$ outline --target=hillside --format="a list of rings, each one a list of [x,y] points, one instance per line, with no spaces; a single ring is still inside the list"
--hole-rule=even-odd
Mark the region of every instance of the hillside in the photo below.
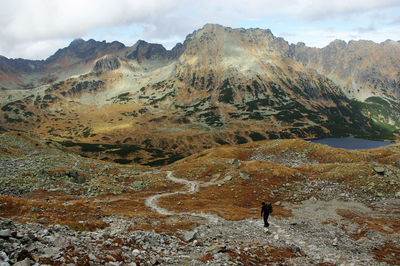
[[[83,263],[99,265],[120,263],[184,265],[224,264],[233,265],[274,264],[372,264],[385,263],[397,265],[400,257],[399,236],[400,158],[399,145],[395,144],[374,150],[348,151],[299,140],[270,140],[234,146],[225,146],[206,150],[162,168],[121,166],[87,158],[68,152],[55,142],[45,142],[33,136],[9,131],[0,135],[0,236],[1,260],[7,259],[10,263],[25,260],[46,264]],[[264,231],[259,212],[260,202],[267,200],[274,204],[269,231]]]
[[[0,91],[1,112],[0,123],[1,128],[30,132],[43,138],[60,141],[67,147],[74,147],[87,156],[110,161],[156,165],[167,163],[205,149],[225,144],[237,144],[276,138],[311,138],[329,136],[357,135],[372,138],[393,138],[399,129],[400,104],[398,100],[397,65],[399,58],[397,51],[397,43],[378,44],[357,42],[358,46],[368,45],[373,47],[375,58],[368,54],[366,65],[347,63],[353,50],[361,53],[362,49],[353,48],[353,43],[346,44],[335,42],[322,50],[290,45],[284,39],[275,37],[269,30],[253,29],[234,29],[212,24],[208,24],[188,36],[184,42],[169,50],[160,45],[139,41],[130,48],[118,43],[76,40],[44,61],[2,59],[0,82],[4,88]],[[353,72],[358,73],[357,88],[363,93],[349,93],[344,81],[349,79]],[[377,74],[373,81],[361,78],[375,61]],[[374,89],[375,94],[371,93],[371,87],[382,79],[382,84]],[[341,56],[332,55],[333,46]],[[341,62],[349,67],[340,69]]]

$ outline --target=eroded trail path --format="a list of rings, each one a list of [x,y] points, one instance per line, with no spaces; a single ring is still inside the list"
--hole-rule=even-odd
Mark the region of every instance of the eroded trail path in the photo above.
[[[255,252],[261,250],[266,261],[272,257],[264,247],[270,247],[278,249],[282,252],[289,252],[291,263],[304,265],[320,263],[349,263],[367,265],[376,264],[373,256],[370,251],[378,241],[380,246],[385,244],[385,236],[376,231],[358,241],[347,234],[345,230],[358,231],[362,230],[357,223],[344,219],[336,213],[338,209],[345,209],[351,212],[370,213],[372,210],[360,203],[334,200],[328,201],[308,200],[296,205],[288,205],[287,207],[292,209],[293,215],[284,219],[272,216],[269,221],[271,225],[268,231],[264,231],[262,219],[247,219],[236,221],[226,220],[213,214],[205,213],[193,213],[187,212],[177,213],[158,206],[158,198],[179,194],[192,194],[198,192],[200,187],[205,187],[217,184],[214,180],[205,183],[176,178],[170,170],[165,177],[174,182],[186,185],[186,190],[154,195],[146,199],[146,205],[154,211],[160,214],[167,215],[203,217],[207,221],[194,229],[197,240],[210,248],[217,247],[225,247],[239,254],[247,252],[256,261],[261,258],[254,257]],[[171,265],[182,265],[189,261],[193,265],[202,265],[194,259],[204,255],[204,248],[188,245],[183,253],[173,259]],[[220,256],[215,264],[231,263],[227,256]],[[390,237],[398,240],[398,234],[393,232]],[[327,224],[328,221],[335,221],[338,225]]]
[[[147,198],[145,203],[147,207],[160,214],[165,215],[188,215],[205,218],[212,223],[216,223],[223,218],[221,218],[215,215],[206,213],[192,213],[188,212],[178,213],[173,212],[161,207],[157,204],[159,198],[169,196],[176,194],[192,194],[198,192],[200,183],[195,181],[191,181],[174,177],[172,172],[168,170],[167,174],[167,178],[173,182],[182,184],[186,185],[187,189],[186,191],[180,191],[164,193],[151,196]],[[202,186],[208,186],[214,184],[211,182],[202,184]]]

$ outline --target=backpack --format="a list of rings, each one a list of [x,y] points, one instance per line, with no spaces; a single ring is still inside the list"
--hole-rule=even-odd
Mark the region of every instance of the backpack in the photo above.
[[[273,209],[271,204],[272,203],[266,202],[266,210],[270,213],[272,213]]]

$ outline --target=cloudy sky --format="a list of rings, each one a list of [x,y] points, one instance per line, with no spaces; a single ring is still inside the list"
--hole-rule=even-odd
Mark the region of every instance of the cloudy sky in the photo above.
[[[14,58],[45,59],[59,48],[66,46],[75,38],[103,40],[110,41],[118,40],[127,45],[132,45],[139,39],[160,43],[170,49],[178,42],[182,42],[187,34],[207,23],[218,23],[225,26],[249,28],[268,28],[276,35],[284,38],[291,43],[304,42],[309,46],[323,47],[335,39],[349,40],[354,39],[366,39],[380,42],[387,39],[400,40],[400,0],[236,0],[93,0],[0,0],[0,55]]]

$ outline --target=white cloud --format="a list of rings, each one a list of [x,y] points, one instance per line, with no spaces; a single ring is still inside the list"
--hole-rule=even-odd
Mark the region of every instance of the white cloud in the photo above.
[[[2,0],[0,12],[0,54],[13,57],[43,58],[50,55],[62,45],[78,37],[90,37],[92,33],[100,28],[109,34],[107,38],[114,38],[119,41],[121,37],[116,31],[106,29],[129,27],[134,25],[142,31],[132,33],[133,38],[162,42],[171,48],[173,42],[177,40],[183,40],[184,36],[208,22],[217,23],[240,28],[245,21],[261,21],[269,16],[280,17],[280,25],[285,25],[284,17],[292,19],[297,23],[312,26],[314,31],[324,30],[319,24],[331,21],[350,21],[347,31],[358,28],[360,33],[363,29],[374,28],[377,32],[396,33],[395,31],[386,29],[383,22],[388,25],[397,19],[400,8],[400,0],[337,0],[333,1],[319,0],[229,0],[205,0],[201,1],[195,0],[67,0]],[[285,32],[287,36],[301,36],[305,34],[298,32],[294,32],[289,29],[279,29],[280,32]],[[316,37],[316,42],[325,38]],[[369,32],[365,30],[365,36],[369,36]],[[395,39],[400,35],[390,36]],[[95,35],[100,36],[101,32]],[[379,16],[375,15],[379,11]]]

